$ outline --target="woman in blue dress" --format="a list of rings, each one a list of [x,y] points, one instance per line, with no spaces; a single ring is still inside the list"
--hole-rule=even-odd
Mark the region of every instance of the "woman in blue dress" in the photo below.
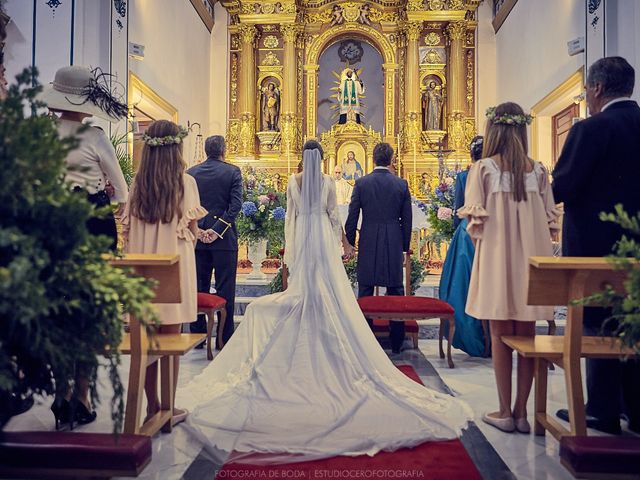
[[[478,320],[466,314],[465,309],[475,249],[472,241],[466,230],[467,220],[459,220],[455,212],[464,205],[464,193],[468,174],[468,170],[459,172],[456,179],[454,202],[454,224],[456,228],[444,262],[439,289],[440,299],[449,303],[455,310],[455,316],[456,326],[453,341],[453,346],[466,352],[471,356],[489,356],[489,335],[488,328]],[[478,161],[482,157],[483,136],[475,136],[470,145],[470,151],[472,162]]]

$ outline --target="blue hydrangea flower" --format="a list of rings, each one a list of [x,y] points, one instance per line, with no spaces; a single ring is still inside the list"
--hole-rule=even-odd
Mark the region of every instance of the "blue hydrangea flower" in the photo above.
[[[279,206],[274,209],[272,213],[273,219],[278,220],[283,220],[285,217],[286,212],[284,208],[280,206]]]
[[[253,202],[247,201],[242,204],[242,213],[246,216],[250,216],[254,215],[257,211],[257,207],[256,206]]]

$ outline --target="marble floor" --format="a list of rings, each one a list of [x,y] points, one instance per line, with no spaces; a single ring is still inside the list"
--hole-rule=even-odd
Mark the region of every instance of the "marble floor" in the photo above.
[[[500,462],[497,456],[489,457],[489,463],[503,465],[497,470],[491,470],[499,465],[479,467],[485,479],[494,480],[504,478],[547,480],[558,480],[574,478],[561,466],[558,457],[558,443],[551,437],[537,437],[533,435],[505,434],[483,423],[480,419],[483,413],[496,409],[496,396],[490,359],[472,358],[460,351],[454,350],[455,369],[451,369],[437,356],[437,340],[419,340],[420,352],[408,350],[392,360],[397,363],[412,363],[425,383],[434,388],[448,388],[456,395],[469,403],[475,412],[477,427],[504,463]],[[199,444],[186,434],[186,430],[179,426],[170,434],[160,434],[153,439],[153,460],[139,478],[154,479],[205,478],[194,474],[193,464],[201,449]],[[40,399],[37,405],[26,413],[11,420],[6,430],[54,430],[53,416],[48,409],[50,399]],[[78,431],[97,432],[108,432],[112,430],[109,409],[110,393],[106,386],[106,374],[102,372],[99,392],[103,400],[98,409],[98,420],[94,423],[77,429]],[[208,363],[204,350],[193,350],[181,361],[180,384],[184,384],[200,372]],[[549,410],[554,411],[565,406],[564,385],[561,369],[549,374]],[[128,357],[123,357],[122,369],[125,385],[128,366]],[[533,411],[533,401],[531,397],[529,410]],[[485,443],[481,435],[477,435]]]

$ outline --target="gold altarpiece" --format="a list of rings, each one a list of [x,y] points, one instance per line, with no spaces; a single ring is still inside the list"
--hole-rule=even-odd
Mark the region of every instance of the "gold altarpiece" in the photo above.
[[[469,160],[468,146],[476,131],[475,112],[476,70],[476,11],[482,0],[381,0],[355,1],[299,0],[220,0],[231,16],[230,35],[229,116],[227,129],[228,159],[241,166],[250,166],[282,175],[296,170],[303,141],[318,138],[325,150],[325,171],[329,171],[339,160],[337,156],[343,142],[359,143],[366,156],[364,167],[366,173],[372,169],[372,148],[380,141],[389,142],[399,153],[398,173],[409,180],[413,193],[420,197],[420,179],[424,172],[438,172],[438,157],[431,151],[440,147],[454,151],[448,156],[447,165],[464,164]],[[333,44],[344,39],[356,39],[369,44],[381,54],[384,83],[382,100],[384,111],[383,131],[376,131],[366,124],[360,125],[352,121],[318,132],[318,79],[321,54]],[[425,121],[428,95],[435,96],[439,113]],[[267,91],[276,92],[268,105],[262,100]],[[273,112],[278,112],[277,127],[273,126]]]

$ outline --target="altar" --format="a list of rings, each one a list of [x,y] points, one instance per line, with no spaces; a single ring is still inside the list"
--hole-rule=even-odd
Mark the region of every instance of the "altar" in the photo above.
[[[451,151],[446,162],[462,166],[469,161],[468,144],[476,132],[476,10],[482,0],[428,0],[370,1],[264,0],[220,0],[231,16],[228,117],[227,125],[228,161],[284,177],[297,170],[303,142],[309,139],[319,139],[325,151],[323,170],[329,174],[339,165],[347,179],[352,180],[373,170],[372,151],[376,144],[383,141],[391,144],[397,152],[395,172],[408,180],[413,195],[421,199],[423,175],[437,173],[439,164],[435,150],[438,146]]]

